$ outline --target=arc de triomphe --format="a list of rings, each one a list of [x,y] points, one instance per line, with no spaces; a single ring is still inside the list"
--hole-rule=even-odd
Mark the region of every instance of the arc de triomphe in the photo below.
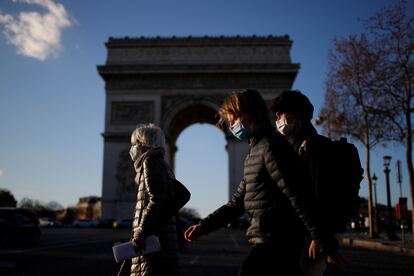
[[[138,123],[154,123],[164,129],[167,140],[167,159],[174,168],[177,136],[187,127],[195,123],[206,123],[215,125],[217,121],[216,113],[223,100],[234,90],[244,88],[253,88],[258,90],[266,100],[270,100],[286,89],[290,89],[299,69],[299,64],[291,63],[290,50],[292,42],[288,36],[212,37],[205,37],[167,38],[110,38],[106,44],[108,50],[106,64],[98,67],[98,71],[105,82],[106,98],[105,129],[103,134],[104,144],[102,207],[102,219],[120,219],[132,217],[135,200],[135,190],[133,165],[129,157],[130,135]],[[233,194],[242,177],[243,161],[247,151],[247,143],[238,141],[225,133],[227,140],[227,148],[229,159],[229,197]]]

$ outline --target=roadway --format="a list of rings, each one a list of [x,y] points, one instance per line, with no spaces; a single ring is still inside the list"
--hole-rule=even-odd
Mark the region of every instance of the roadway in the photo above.
[[[129,236],[129,230],[106,229],[88,229],[61,228],[57,229],[42,229],[42,234],[38,245],[29,247],[18,246],[0,249],[0,276],[46,276],[50,275],[69,276],[103,276],[108,275],[112,276],[116,275],[119,265],[114,261],[111,248],[114,243],[127,240]],[[182,255],[182,276],[225,276],[236,275],[239,266],[250,248],[246,242],[243,230],[224,229],[201,238],[196,242],[186,246]],[[363,275],[388,276],[414,275],[414,257],[385,251],[365,249],[345,246],[341,248],[341,252],[349,260],[349,269],[344,275],[358,276]]]

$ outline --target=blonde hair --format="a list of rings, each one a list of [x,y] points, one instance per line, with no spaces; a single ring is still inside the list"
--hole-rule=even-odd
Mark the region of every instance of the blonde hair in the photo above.
[[[132,145],[139,144],[147,147],[154,148],[165,148],[165,136],[163,130],[159,127],[154,124],[150,123],[151,124],[138,124],[133,132],[132,131],[131,138],[131,143]]]

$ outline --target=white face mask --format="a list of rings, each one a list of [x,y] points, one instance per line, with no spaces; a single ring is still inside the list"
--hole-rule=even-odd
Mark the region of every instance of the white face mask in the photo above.
[[[295,124],[293,123],[288,123],[286,119],[287,118],[282,118],[284,119],[276,120],[276,125],[278,130],[281,134],[285,136],[289,136],[294,132],[295,128]]]
[[[141,154],[141,152],[138,146],[139,145],[134,145],[130,147],[129,153],[130,155],[132,160],[135,161],[138,159]]]

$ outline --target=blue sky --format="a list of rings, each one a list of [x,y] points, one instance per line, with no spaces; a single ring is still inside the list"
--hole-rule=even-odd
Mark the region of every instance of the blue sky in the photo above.
[[[105,42],[111,37],[167,36],[268,35],[289,35],[293,42],[291,53],[292,61],[302,66],[292,88],[302,90],[315,105],[315,115],[320,111],[323,101],[328,52],[333,46],[332,40],[361,32],[364,28],[357,18],[367,18],[380,8],[395,3],[391,0],[303,1],[257,0],[253,1],[181,0],[172,1],[80,0],[1,0],[0,6],[0,188],[9,189],[18,200],[27,197],[47,202],[54,200],[66,207],[76,204],[80,196],[101,195],[103,154],[104,109],[105,97],[104,82],[97,73],[96,66],[105,64],[106,58]],[[228,196],[227,179],[227,159],[224,136],[214,126],[196,124],[184,130],[179,137],[175,174],[189,186],[193,196],[188,206],[195,208],[204,216],[227,201]],[[408,196],[407,176],[403,149],[397,145],[384,148],[377,148],[372,157],[372,170],[379,178],[378,193],[380,202],[386,202],[382,157],[385,153],[393,157],[391,167],[392,201],[394,205],[399,194],[395,173],[395,161],[400,158],[403,162],[403,195]],[[360,195],[367,196],[367,186],[363,181]],[[409,10],[414,10],[412,1]]]

